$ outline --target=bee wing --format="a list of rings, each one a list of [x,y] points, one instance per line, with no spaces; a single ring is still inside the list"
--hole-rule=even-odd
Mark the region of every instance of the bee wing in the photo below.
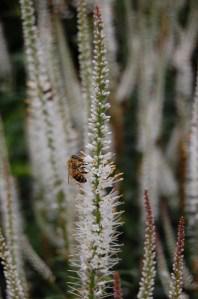
[[[83,151],[80,151],[80,157],[84,158],[86,155]]]

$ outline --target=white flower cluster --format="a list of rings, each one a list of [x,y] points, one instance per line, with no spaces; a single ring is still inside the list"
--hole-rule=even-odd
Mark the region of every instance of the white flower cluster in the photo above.
[[[183,281],[180,276],[178,277],[173,273],[171,273],[171,280],[169,292],[169,298],[172,299],[183,299],[183,295],[182,290]]]
[[[77,143],[76,136],[71,126],[67,103],[64,98],[61,83],[56,83],[61,76],[59,68],[55,65],[57,61],[53,57],[54,49],[53,38],[50,21],[48,14],[46,1],[42,1],[44,12],[40,14],[40,23],[42,16],[49,26],[44,27],[39,31],[38,25],[36,24],[34,8],[31,0],[21,0],[21,6],[26,50],[29,84],[28,82],[30,100],[29,101],[28,130],[28,139],[30,147],[31,159],[36,188],[36,192],[35,196],[37,201],[35,210],[39,219],[44,218],[45,225],[42,225],[50,239],[57,240],[56,245],[68,250],[68,236],[72,235],[68,232],[72,216],[72,200],[74,193],[72,188],[64,183],[67,176],[67,169],[64,161],[68,158]],[[48,37],[45,45],[41,38],[45,32]],[[58,223],[57,227],[50,223]],[[69,214],[67,212],[70,207]],[[42,217],[39,217],[42,213]]]
[[[0,230],[0,256],[4,270],[6,282],[6,298],[11,299],[26,299],[26,297],[24,293],[23,287],[20,280],[19,274],[16,269],[13,258],[9,249],[6,245],[4,238]]]
[[[184,254],[183,256],[184,248],[184,219],[185,218],[181,217],[178,227],[178,232],[176,248],[174,256],[173,268],[173,272],[171,274],[171,278],[169,292],[169,299],[182,299],[183,297],[183,279],[184,263],[183,258],[184,260]]]
[[[197,74],[197,78],[195,94],[193,107],[192,108],[192,115],[191,130],[189,147],[188,160],[188,176],[186,186],[187,199],[186,204],[186,210],[188,217],[188,235],[190,236],[189,241],[194,242],[197,238],[195,231],[196,232],[197,232],[196,228],[198,221],[198,165],[198,138],[197,140],[198,132],[198,72]]]
[[[87,124],[88,118],[91,102],[91,97],[93,93],[92,88],[92,63],[91,42],[87,13],[87,9],[85,0],[79,0],[79,3],[77,7],[78,9],[78,37],[79,59],[80,69],[81,81],[83,98],[85,107],[86,107],[85,112],[86,113],[85,118],[85,134],[87,134]]]
[[[119,224],[119,220],[120,212],[115,211],[119,203],[119,196],[115,188],[115,184],[120,180],[120,175],[114,175],[115,168],[112,162],[113,155],[110,151],[110,147],[111,141],[109,127],[109,117],[106,112],[109,107],[107,100],[109,94],[108,87],[109,83],[108,79],[108,69],[105,56],[106,52],[104,42],[103,26],[99,10],[97,7],[94,16],[94,37],[93,82],[94,96],[93,94],[89,123],[89,132],[87,149],[88,153],[85,157],[85,161],[88,165],[87,183],[82,186],[80,195],[77,204],[79,218],[77,236],[80,258],[80,268],[79,274],[81,281],[80,297],[84,299],[87,298],[101,298],[104,296],[107,284],[111,279],[112,267],[119,261],[115,255],[118,251],[119,247],[116,241],[118,234],[116,229]]]
[[[22,250],[20,246],[21,240],[22,227],[19,212],[18,201],[18,197],[17,190],[14,178],[11,174],[8,159],[6,144],[3,132],[3,127],[0,118],[0,141],[1,145],[0,162],[0,201],[1,223],[6,242],[6,246],[0,231],[0,246],[1,256],[6,274],[6,281],[8,285],[7,290],[7,294],[8,298],[20,298],[25,299],[27,294],[27,284],[24,271],[24,264]]]

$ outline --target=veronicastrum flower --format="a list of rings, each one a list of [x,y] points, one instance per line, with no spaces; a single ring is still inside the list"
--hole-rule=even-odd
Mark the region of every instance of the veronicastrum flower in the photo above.
[[[80,255],[80,259],[78,267],[81,284],[79,292],[81,298],[102,298],[105,294],[107,284],[112,278],[112,267],[119,261],[115,254],[119,251],[119,246],[116,242],[118,234],[116,229],[120,223],[119,219],[120,213],[115,210],[119,204],[119,196],[114,185],[120,180],[120,174],[115,175],[115,167],[112,161],[113,155],[110,151],[111,141],[109,127],[109,118],[107,111],[109,107],[108,98],[109,93],[108,88],[109,83],[108,76],[108,70],[104,40],[103,25],[99,9],[97,7],[94,14],[94,47],[93,70],[93,88],[94,92],[92,98],[91,110],[88,127],[89,131],[88,138],[87,153],[84,158],[87,163],[88,174],[86,175],[87,183],[81,185],[81,193],[78,200],[77,205],[79,216],[77,235],[78,245],[78,255]]]
[[[144,199],[146,215],[146,223],[145,234],[144,251],[143,264],[141,277],[138,295],[137,298],[140,299],[151,299],[153,298],[154,286],[154,282],[156,274],[156,237],[154,221],[149,199],[148,193],[146,190],[144,194]]]
[[[171,273],[171,277],[169,295],[169,299],[181,299],[183,298],[182,294],[183,288],[183,271],[184,263],[183,258],[184,258],[183,254],[184,250],[184,240],[185,236],[184,229],[184,218],[182,217],[181,216],[178,227],[178,232],[176,248],[174,257],[173,268],[173,272]]]

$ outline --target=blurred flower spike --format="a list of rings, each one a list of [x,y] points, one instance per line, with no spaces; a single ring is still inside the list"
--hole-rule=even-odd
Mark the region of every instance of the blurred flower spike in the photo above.
[[[140,299],[146,299],[153,298],[154,284],[154,282],[156,274],[156,235],[154,221],[148,193],[147,189],[144,193],[144,202],[146,214],[146,225],[145,232],[144,253],[142,271],[140,283],[139,290],[137,298]]]
[[[181,216],[178,227],[178,232],[176,248],[173,265],[173,271],[171,274],[171,279],[169,297],[171,299],[178,299],[182,298],[183,278],[183,270],[184,264],[183,260],[184,256],[183,257],[184,249],[184,240],[185,236],[184,229],[184,218],[182,217]]]
[[[121,286],[120,275],[118,271],[113,273],[115,274],[113,275],[114,279],[114,299],[122,299],[122,297],[123,299]]]

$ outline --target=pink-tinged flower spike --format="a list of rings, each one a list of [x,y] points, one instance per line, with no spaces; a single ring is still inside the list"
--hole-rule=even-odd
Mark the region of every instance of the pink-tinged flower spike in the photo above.
[[[110,150],[111,146],[111,142],[109,124],[109,117],[107,113],[109,106],[108,100],[109,90],[108,71],[104,41],[103,24],[98,6],[94,13],[94,39],[93,76],[93,93],[91,106],[91,110],[88,127],[89,133],[88,137],[87,152],[84,158],[87,163],[88,172],[86,175],[87,182],[81,185],[81,191],[76,206],[79,214],[78,219],[79,219],[77,233],[78,248],[77,257],[80,256],[80,260],[77,265],[77,270],[80,280],[80,287],[78,291],[80,298],[87,299],[103,298],[106,294],[107,287],[112,282],[113,266],[118,262],[117,253],[119,250],[119,244],[117,244],[117,239],[118,233],[117,228],[120,224],[120,212],[116,211],[119,204],[119,196],[116,190],[116,185],[120,178],[120,174],[115,175],[115,167],[113,163],[113,155]]]
[[[146,215],[146,225],[145,234],[144,251],[143,264],[141,277],[138,295],[137,296],[138,299],[149,299],[153,298],[154,284],[155,277],[156,273],[156,235],[154,222],[148,194],[148,193],[147,189],[144,193],[144,200]]]
[[[120,275],[118,271],[116,273],[115,271],[113,276],[114,280],[114,289],[113,287],[114,293],[114,299],[121,299],[123,298],[122,295],[121,283],[120,279]]]
[[[168,210],[167,204],[164,202],[161,206],[161,217],[165,235],[165,240],[167,244],[167,248],[169,252],[170,256],[174,257],[174,252],[176,244],[176,238],[174,232],[174,230],[171,223],[170,214]],[[183,277],[185,290],[186,289],[191,289],[192,287],[193,277],[189,269],[185,263],[184,261]]]
[[[180,299],[182,298],[183,278],[183,268],[184,264],[183,260],[184,244],[185,233],[184,232],[184,218],[182,217],[181,216],[178,227],[178,232],[176,248],[173,265],[173,271],[171,274],[171,278],[169,295],[169,299]]]

